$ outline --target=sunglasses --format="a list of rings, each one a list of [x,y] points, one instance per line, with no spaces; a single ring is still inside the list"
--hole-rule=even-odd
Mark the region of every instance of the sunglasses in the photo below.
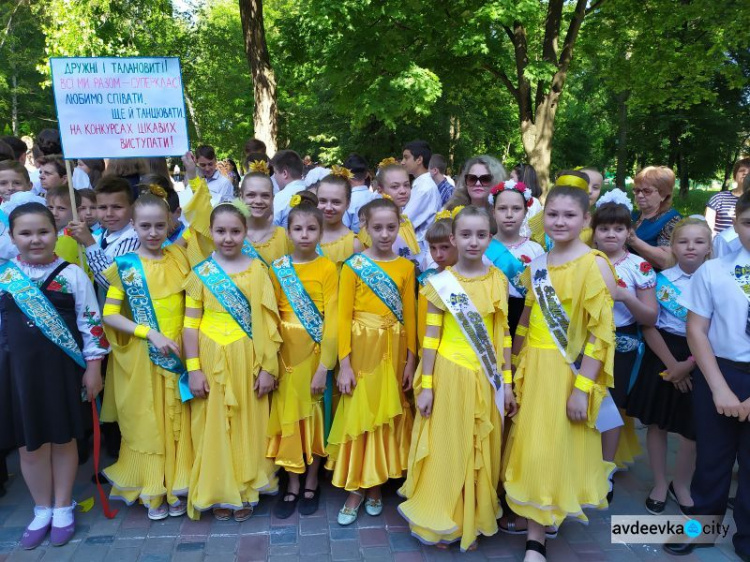
[[[467,186],[475,186],[479,182],[480,186],[487,187],[491,185],[494,177],[490,174],[483,174],[478,176],[473,174],[466,174],[464,179]]]

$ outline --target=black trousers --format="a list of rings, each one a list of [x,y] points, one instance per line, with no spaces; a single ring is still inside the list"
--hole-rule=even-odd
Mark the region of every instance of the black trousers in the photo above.
[[[700,370],[696,370],[693,379],[693,412],[695,424],[697,453],[696,468],[691,486],[691,493],[695,506],[695,515],[712,515],[723,516],[726,511],[735,460],[739,465],[739,482],[733,515],[738,529],[732,540],[737,554],[750,556],[750,421],[741,422],[737,419],[718,414],[708,385]],[[750,370],[746,371],[729,361],[717,357],[720,369],[729,387],[741,402],[750,398]]]

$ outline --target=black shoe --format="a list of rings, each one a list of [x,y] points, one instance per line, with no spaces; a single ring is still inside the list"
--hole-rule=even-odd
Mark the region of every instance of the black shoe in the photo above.
[[[99,477],[99,482],[103,485],[109,485],[110,481],[107,479],[102,471],[100,471],[98,475]],[[92,474],[91,480],[92,484],[96,484],[96,474]]]
[[[667,543],[663,545],[663,550],[672,555],[679,556],[685,556],[691,554],[695,548],[706,548],[715,546],[711,543]]]
[[[611,504],[613,499],[614,491],[614,481],[613,477],[609,479],[610,486],[610,490],[608,493],[606,497],[608,505],[609,504]]]
[[[319,485],[315,490],[305,489],[302,496],[299,501],[298,512],[302,515],[308,516],[314,514],[318,509],[321,490]],[[312,498],[304,497],[307,492],[312,492],[313,494]]]
[[[664,512],[666,505],[666,497],[664,501],[654,500],[650,496],[646,498],[645,504],[646,510],[653,515],[659,515]]]
[[[299,499],[299,495],[290,492],[286,492],[275,505],[273,512],[274,516],[279,519],[287,519],[294,513]],[[291,495],[292,500],[287,500],[285,499]]]
[[[546,560],[546,546],[538,541],[533,540],[529,540],[526,542],[525,549],[527,551],[533,551],[538,553],[542,555]]]
[[[750,554],[746,554],[735,551],[737,555],[741,560],[743,562],[750,562]]]
[[[683,515],[688,516],[692,516],[693,506],[687,506],[680,504],[675,492],[672,481],[670,483],[668,489],[668,493],[670,498],[678,504],[679,509]]]

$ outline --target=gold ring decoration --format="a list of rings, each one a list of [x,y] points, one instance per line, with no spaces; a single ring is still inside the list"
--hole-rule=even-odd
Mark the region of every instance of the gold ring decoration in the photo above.
[[[270,175],[270,169],[266,161],[260,160],[255,160],[249,164],[248,168],[250,173],[260,173],[266,175]]]
[[[572,187],[588,191],[588,182],[584,179],[570,174],[566,174],[558,177],[555,182],[555,187]]]

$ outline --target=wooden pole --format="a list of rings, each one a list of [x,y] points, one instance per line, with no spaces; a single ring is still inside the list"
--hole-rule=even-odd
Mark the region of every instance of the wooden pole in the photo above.
[[[75,192],[73,185],[73,173],[70,161],[66,159],[65,162],[67,182],[68,184],[73,220],[77,222],[79,219],[76,205]],[[78,258],[81,269],[85,270],[82,246],[78,243]]]

